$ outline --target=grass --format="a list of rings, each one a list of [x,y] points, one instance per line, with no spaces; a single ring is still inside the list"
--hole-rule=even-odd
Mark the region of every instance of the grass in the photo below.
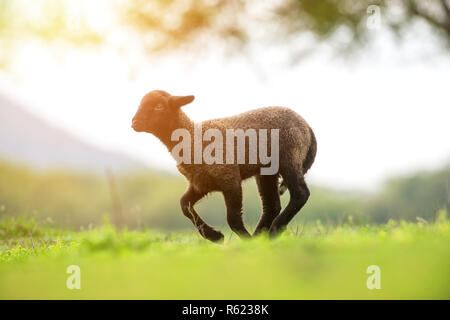
[[[194,232],[166,233],[149,230],[137,231],[116,231],[109,223],[99,228],[77,232],[46,227],[28,219],[0,219],[0,299],[261,299],[450,299],[450,224],[443,210],[435,223],[423,221],[412,223],[391,221],[387,224],[354,226],[351,222],[340,226],[324,226],[319,223],[309,226],[290,229],[275,241],[263,236],[247,241],[242,241],[233,236],[222,245],[213,244],[201,239]],[[66,288],[67,268],[71,265],[79,265],[81,272],[81,290],[70,290]],[[365,284],[369,275],[365,272],[369,265],[378,265],[381,270],[381,290],[369,290]]]

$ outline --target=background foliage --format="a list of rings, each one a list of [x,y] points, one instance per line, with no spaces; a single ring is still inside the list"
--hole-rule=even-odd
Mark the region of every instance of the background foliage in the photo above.
[[[0,205],[1,215],[15,216],[24,214],[35,216],[38,220],[61,226],[77,228],[100,225],[104,216],[110,216],[114,223],[116,211],[107,177],[98,175],[66,171],[36,171],[5,162],[0,162]],[[438,210],[449,207],[449,194],[450,166],[437,171],[421,172],[407,176],[390,179],[379,191],[363,193],[340,191],[313,186],[311,198],[300,215],[296,216],[296,224],[314,223],[318,219],[325,223],[341,223],[351,217],[355,223],[367,221],[384,223],[391,219],[402,219],[415,222],[418,217],[432,222]],[[115,182],[121,210],[125,225],[131,228],[146,227],[169,229],[191,229],[191,224],[180,212],[179,199],[185,190],[188,183],[179,175],[172,175],[164,172],[148,171],[136,172],[115,176]],[[198,212],[210,223],[217,226],[226,226],[224,202],[220,194],[215,193],[207,197],[198,204]],[[260,200],[253,179],[244,183],[244,216],[248,224],[255,226],[261,210]],[[284,206],[290,197],[287,193],[282,198]]]

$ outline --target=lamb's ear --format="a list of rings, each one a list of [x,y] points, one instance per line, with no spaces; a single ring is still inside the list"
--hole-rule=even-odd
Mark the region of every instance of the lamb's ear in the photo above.
[[[195,97],[192,95],[188,95],[190,96],[171,96],[169,99],[170,105],[175,108],[178,108],[184,105],[191,103],[194,99]]]

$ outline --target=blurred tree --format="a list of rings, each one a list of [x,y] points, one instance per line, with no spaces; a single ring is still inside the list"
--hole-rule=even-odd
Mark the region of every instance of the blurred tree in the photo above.
[[[123,14],[125,23],[134,27],[143,35],[144,42],[151,51],[183,47],[191,45],[197,48],[215,48],[218,43],[233,44],[233,52],[254,40],[266,40],[270,43],[280,42],[284,44],[294,42],[302,35],[313,35],[313,44],[317,44],[325,40],[340,52],[349,52],[370,42],[377,33],[372,31],[384,28],[391,31],[401,39],[416,22],[423,22],[429,27],[429,31],[436,35],[447,50],[450,46],[450,0],[430,0],[426,1],[414,0],[319,0],[284,0],[267,2],[235,0],[205,0],[195,1],[155,0],[151,1],[139,0],[131,0],[126,3]],[[301,48],[300,53],[308,52],[309,48]]]
[[[227,1],[223,0],[212,1],[205,0],[193,1],[155,0],[151,1],[141,0],[130,0],[124,4],[124,10],[121,15],[122,22],[138,30],[142,35],[143,44],[151,51],[176,49],[182,47],[186,48],[191,45],[200,46],[216,46],[218,42],[224,42],[242,45],[248,41],[247,35],[248,31],[241,21],[242,13],[246,2],[238,0]]]
[[[294,62],[305,53],[309,52],[316,45],[325,41],[339,52],[352,52],[373,40],[377,34],[374,29],[389,30],[402,39],[406,33],[416,32],[411,28],[418,23],[427,26],[427,29],[439,39],[444,48],[448,50],[450,46],[450,0],[314,0],[281,0],[265,1],[247,0],[130,0],[113,3],[120,21],[118,29],[136,32],[140,45],[152,53],[156,51],[192,48],[196,51],[214,50],[221,46],[234,53],[239,52],[248,44],[270,45],[276,43],[295,44]],[[82,13],[78,16],[72,14],[69,9],[74,6],[72,0],[61,1],[37,0],[30,6],[19,0],[0,0],[0,40],[3,49],[6,41],[17,40],[25,35],[50,40],[62,39],[79,44],[98,42],[118,30],[111,28],[101,33],[94,32],[86,22]],[[298,38],[306,36],[308,41],[301,42],[302,47],[298,49]],[[83,6],[76,2],[80,7],[93,6],[92,2],[84,2]]]
[[[408,176],[395,178],[388,181],[380,193],[369,202],[367,210],[373,221],[379,223],[383,223],[387,221],[391,218],[402,219],[412,221],[422,218],[430,222],[434,220],[439,209],[444,209],[448,210],[450,207],[450,165],[440,170],[425,172],[421,172]]]
[[[14,40],[30,38],[38,38],[49,41],[58,40],[66,40],[79,45],[87,43],[93,43],[100,42],[102,37],[91,29],[87,24],[85,18],[74,10],[75,6],[67,6],[68,2],[47,0],[36,0],[31,3],[27,3],[17,0],[0,0],[0,40]]]
[[[0,0],[0,68],[8,67],[9,63],[16,53],[16,48],[29,42],[35,40],[41,40],[47,43],[58,41],[63,41],[78,46],[89,44],[97,44],[103,41],[103,37],[88,26],[85,19],[82,15],[76,14],[73,10],[76,6],[68,7],[67,2],[48,0],[38,0],[31,2],[26,2],[18,0]]]

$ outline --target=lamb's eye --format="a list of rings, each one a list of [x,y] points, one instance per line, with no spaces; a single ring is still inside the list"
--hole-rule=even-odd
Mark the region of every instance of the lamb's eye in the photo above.
[[[154,110],[159,111],[163,110],[163,105],[161,104],[159,104],[155,106],[154,109]]]

